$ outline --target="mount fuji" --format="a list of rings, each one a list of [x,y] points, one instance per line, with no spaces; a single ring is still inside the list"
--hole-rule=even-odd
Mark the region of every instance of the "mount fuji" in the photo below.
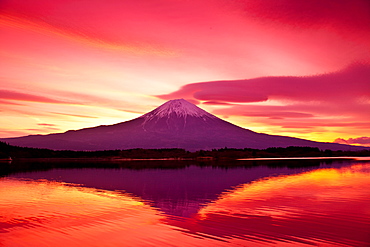
[[[57,150],[104,150],[140,148],[149,149],[172,148],[181,148],[191,151],[217,149],[226,147],[231,148],[247,148],[264,149],[270,147],[279,147],[298,146],[317,147],[321,149],[342,150],[361,150],[365,147],[361,147],[339,144],[317,142],[296,138],[258,133],[245,129],[223,120],[205,111],[193,104],[183,99],[175,99],[167,102],[152,111],[132,120],[112,125],[105,125],[77,130],[71,130],[64,133],[60,133],[44,135],[35,135],[13,138],[6,138],[0,139],[12,145],[39,148],[45,148]]]

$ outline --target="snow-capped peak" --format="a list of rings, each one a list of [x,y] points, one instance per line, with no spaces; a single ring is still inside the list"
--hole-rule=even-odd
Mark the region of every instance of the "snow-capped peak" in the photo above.
[[[152,111],[142,116],[147,121],[154,118],[158,118],[167,117],[171,115],[175,115],[178,117],[185,117],[189,116],[198,117],[204,117],[206,116],[212,118],[216,118],[216,117],[200,108],[193,104],[183,99],[173,99],[175,100],[170,100],[160,106]]]

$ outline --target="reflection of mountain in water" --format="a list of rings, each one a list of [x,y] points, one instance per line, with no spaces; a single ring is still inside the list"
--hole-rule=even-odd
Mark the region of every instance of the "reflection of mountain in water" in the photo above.
[[[36,179],[43,179],[60,181],[70,183],[80,184],[83,186],[101,189],[119,191],[121,190],[140,197],[165,213],[169,215],[188,217],[197,212],[205,203],[215,200],[224,192],[232,189],[236,186],[267,177],[291,174],[295,174],[310,170],[316,169],[318,167],[304,167],[305,161],[300,161],[303,167],[294,169],[278,166],[279,162],[274,165],[278,167],[259,166],[252,166],[258,164],[258,162],[240,162],[238,166],[221,166],[217,167],[209,166],[190,166],[177,169],[130,169],[126,168],[114,169],[93,168],[73,169],[60,169],[58,168],[45,171],[38,171],[23,173],[17,173],[8,177]],[[311,165],[334,166],[341,166],[344,165],[337,162],[325,165],[321,160],[314,163],[308,163]],[[163,161],[164,166],[168,166],[168,161]],[[280,164],[285,162],[280,160]],[[62,167],[63,163],[58,165]]]

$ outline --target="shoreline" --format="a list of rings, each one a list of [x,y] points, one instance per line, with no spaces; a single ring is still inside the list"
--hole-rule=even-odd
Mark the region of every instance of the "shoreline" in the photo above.
[[[363,157],[355,156],[339,156],[335,157],[276,157],[270,158],[272,157],[266,158],[261,157],[253,158],[222,158],[207,157],[185,158],[116,158],[112,157],[108,158],[98,158],[100,157],[92,158],[21,158],[10,160],[0,159],[0,162],[21,161],[43,161],[47,162],[48,161],[52,162],[65,161],[82,161],[87,162],[91,161],[104,162],[110,162],[133,161],[214,161],[219,160],[224,161],[228,160],[241,161],[259,161],[282,160],[370,160],[370,156],[361,156]]]

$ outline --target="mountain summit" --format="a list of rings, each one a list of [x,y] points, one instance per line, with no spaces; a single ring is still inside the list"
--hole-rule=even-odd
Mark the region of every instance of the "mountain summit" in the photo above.
[[[138,118],[144,120],[142,124],[142,128],[146,131],[153,132],[161,132],[163,135],[167,132],[171,132],[171,135],[179,135],[185,132],[190,135],[193,133],[197,133],[198,131],[217,123],[216,119],[224,121],[211,114],[191,103],[183,99],[174,99],[167,102],[150,112]]]
[[[185,117],[189,116],[198,117],[202,117],[215,118],[215,116],[207,112],[193,104],[183,99],[173,99],[175,100],[170,100],[160,106],[152,111],[148,113],[143,115],[141,118],[146,118],[144,119],[150,120],[155,118],[170,117],[176,116],[177,117]]]
[[[175,99],[167,102],[152,111],[132,120],[108,126],[100,126],[76,130],[71,130],[64,133],[51,134],[47,135],[33,135],[15,138],[5,138],[0,140],[7,142],[12,145],[60,150],[101,150],[124,149],[143,148],[148,149],[171,148],[182,148],[191,151],[203,149],[205,150],[222,148],[226,147],[231,148],[251,148],[262,149],[270,147],[277,147],[300,146],[317,147],[321,149],[342,150],[359,150],[364,148],[360,147],[339,144],[315,142],[296,138],[263,134],[254,132],[240,127],[223,120],[209,113],[189,102],[183,99]]]

